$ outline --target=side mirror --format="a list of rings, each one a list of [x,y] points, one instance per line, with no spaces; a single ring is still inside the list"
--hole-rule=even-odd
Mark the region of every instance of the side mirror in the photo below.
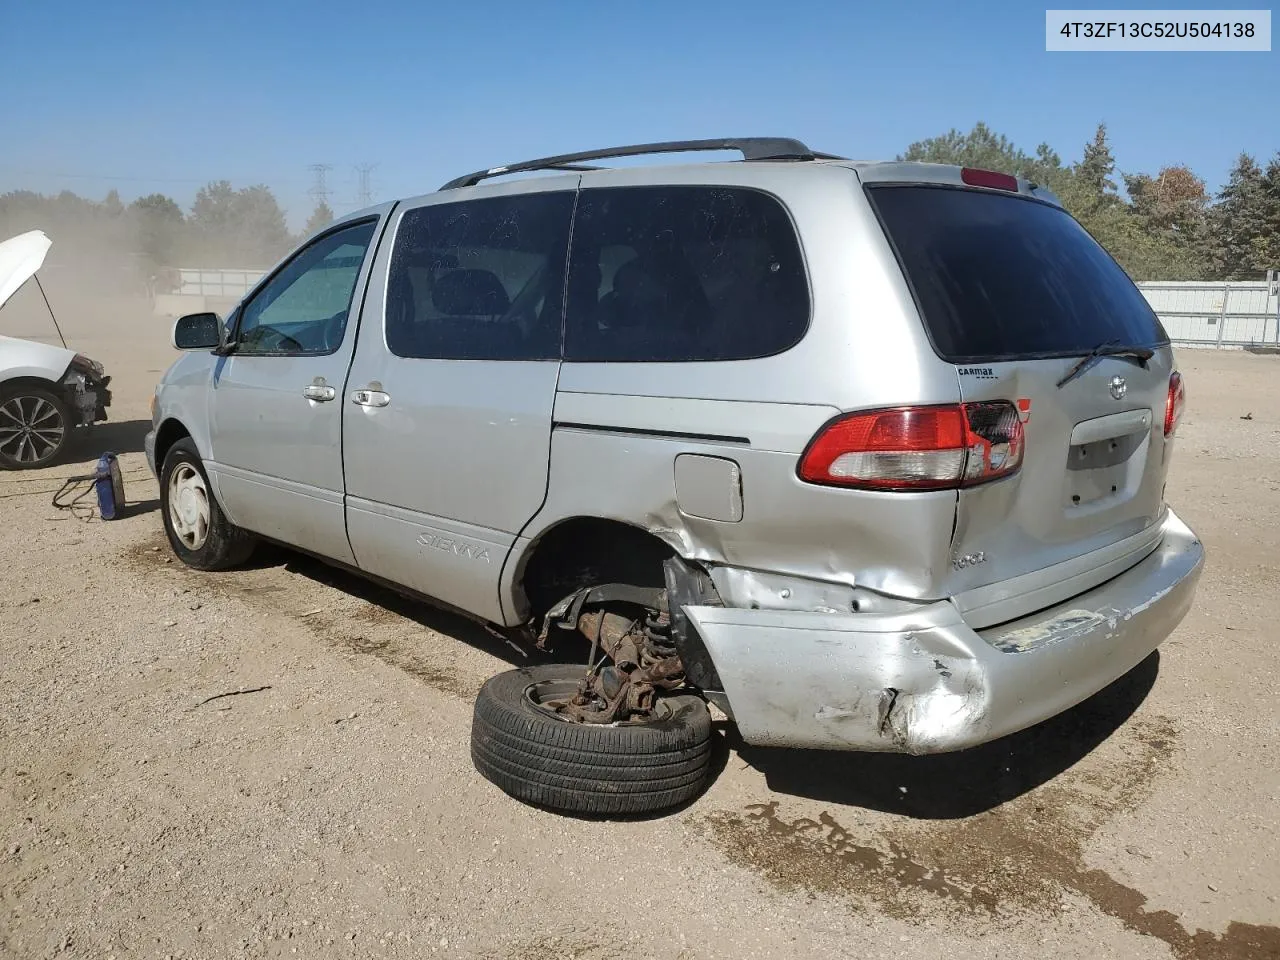
[[[172,334],[172,344],[176,350],[211,350],[220,346],[221,326],[217,313],[203,312],[183,316],[176,320]]]

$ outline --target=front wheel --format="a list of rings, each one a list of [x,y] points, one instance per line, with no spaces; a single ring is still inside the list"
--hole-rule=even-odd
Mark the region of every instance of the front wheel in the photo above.
[[[704,701],[691,694],[672,694],[659,697],[650,716],[642,721],[607,724],[581,723],[560,716],[546,704],[572,697],[586,669],[581,666],[552,664],[506,671],[485,681],[475,703],[471,741],[472,761],[481,774],[511,796],[534,805],[570,812],[616,814],[649,813],[677,806],[699,796],[709,778],[712,752],[711,719]]]
[[[67,447],[72,428],[70,406],[54,388],[34,385],[16,386],[0,390],[0,469],[32,469],[54,465]]]
[[[175,443],[165,456],[160,478],[161,513],[166,534],[175,555],[187,565],[199,570],[219,570],[237,566],[249,558],[256,544],[252,535],[230,523],[211,492],[208,478],[194,443],[185,438]]]

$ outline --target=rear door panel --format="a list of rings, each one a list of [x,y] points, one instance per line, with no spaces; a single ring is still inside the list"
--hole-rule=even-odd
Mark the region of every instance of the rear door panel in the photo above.
[[[553,406],[559,369],[560,308],[575,187],[542,191],[517,182],[502,188],[450,191],[400,206],[379,255],[348,383],[343,428],[347,531],[357,564],[367,572],[496,622],[503,619],[498,586],[503,563],[518,534],[546,497]],[[360,402],[369,390],[381,395],[379,406]]]

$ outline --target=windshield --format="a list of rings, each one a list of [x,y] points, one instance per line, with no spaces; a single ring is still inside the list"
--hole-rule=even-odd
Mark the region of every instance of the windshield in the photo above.
[[[1169,338],[1142,294],[1115,260],[1064,210],[1042,202],[993,192],[921,185],[869,185],[866,191],[898,256],[936,350],[946,360],[957,363],[1081,355],[1108,341],[1127,346],[1159,347]]]

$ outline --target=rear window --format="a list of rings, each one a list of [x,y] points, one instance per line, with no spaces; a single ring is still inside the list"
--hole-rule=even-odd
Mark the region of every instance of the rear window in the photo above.
[[[779,200],[755,190],[714,186],[588,188],[580,195],[573,231],[565,325],[565,360],[572,361],[653,362],[740,360],[768,356],[791,348],[803,337],[810,319],[809,291],[799,243],[789,217]]]
[[[871,185],[866,191],[898,256],[936,350],[946,360],[957,363],[1079,355],[1106,341],[1153,347],[1168,341],[1152,309],[1126,273],[1072,217],[1057,207],[1037,201],[989,192],[942,187]]]

